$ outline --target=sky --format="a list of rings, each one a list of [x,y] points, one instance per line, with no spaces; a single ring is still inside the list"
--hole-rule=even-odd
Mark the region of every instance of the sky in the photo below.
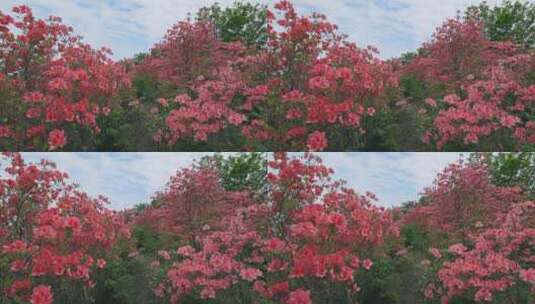
[[[111,202],[110,208],[117,210],[133,207],[137,203],[148,202],[156,191],[163,190],[167,181],[178,169],[191,165],[192,161],[210,153],[22,153],[26,161],[36,162],[44,158],[55,162],[60,170],[68,173],[72,181],[80,185],[81,189],[92,196],[103,195],[109,198]],[[420,192],[427,186],[431,186],[435,177],[446,165],[459,159],[459,153],[318,153],[327,165],[335,170],[334,178],[346,180],[351,187],[361,193],[368,191],[375,193],[379,199],[378,204],[386,207],[397,206],[406,201],[417,199]]]
[[[96,47],[106,46],[112,48],[116,60],[148,50],[164,36],[166,29],[177,21],[185,18],[190,13],[194,13],[201,7],[212,4],[215,0],[1,0],[0,10],[7,11],[15,5],[26,4],[33,8],[36,15],[43,18],[52,15],[61,16],[66,23],[74,27],[76,33],[85,37],[87,42]],[[430,38],[435,28],[441,24],[446,18],[455,16],[457,12],[473,4],[479,4],[480,0],[317,0],[293,0],[292,2],[300,13],[307,14],[319,12],[327,15],[330,21],[340,26],[341,32],[348,34],[352,40],[363,46],[372,45],[379,48],[382,58],[390,58],[415,49]],[[249,0],[253,2],[266,4],[272,7],[278,0]],[[217,0],[222,5],[232,4],[235,0]],[[498,0],[488,0],[490,4],[500,3]]]

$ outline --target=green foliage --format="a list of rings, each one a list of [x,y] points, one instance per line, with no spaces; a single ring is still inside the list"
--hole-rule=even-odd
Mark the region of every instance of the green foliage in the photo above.
[[[150,284],[150,272],[147,267],[150,262],[142,257],[137,259],[129,258],[122,259],[118,261],[111,261],[106,267],[101,275],[97,279],[95,289],[96,294],[95,303],[108,304],[114,303],[115,304],[153,303],[160,303],[159,299],[154,296],[151,288],[147,288]]]
[[[370,271],[361,274],[358,282],[362,289],[358,295],[359,303],[383,304],[424,303],[422,295],[423,284],[422,277],[423,271],[420,265],[421,259],[411,254],[404,256],[386,256],[376,260]]]
[[[535,4],[528,1],[523,2],[506,0],[502,2],[500,6],[491,7],[486,1],[477,6],[472,6],[467,9],[466,14],[466,18],[475,18],[483,21],[488,38],[494,41],[506,41],[511,40],[528,48],[535,48]]]
[[[401,54],[400,59],[402,65],[404,65],[410,63],[413,59],[417,57],[419,55],[415,52],[408,52]]]
[[[414,224],[403,225],[401,232],[402,239],[404,240],[404,244],[406,247],[411,248],[419,252],[425,252],[430,246],[430,238],[427,232],[420,229]]]
[[[139,109],[130,109],[126,107],[111,112],[109,116],[99,119],[102,130],[98,137],[99,141],[98,151],[145,151],[152,145],[152,137],[149,130],[151,130],[149,118],[146,112]]]
[[[424,132],[432,123],[429,115],[419,115],[418,110],[426,107],[424,102],[427,97],[440,96],[444,90],[443,87],[429,84],[412,76],[404,76],[400,78],[399,89],[390,93],[387,105],[377,110],[373,117],[366,117],[363,121],[363,125],[366,131],[361,137],[359,145],[351,147],[353,150],[372,151],[423,151],[433,149],[424,145],[422,139]],[[415,54],[406,54],[406,61]]]
[[[518,144],[513,135],[512,130],[502,129],[494,132],[491,136],[485,137],[480,138],[480,141],[476,144],[465,144],[462,139],[451,141],[444,146],[443,149],[444,152],[458,152],[475,151],[486,152],[511,151],[515,151],[519,150]]]
[[[118,259],[108,260],[106,267],[98,274],[95,280],[96,284],[94,291],[94,297],[95,303],[101,303],[105,304],[110,303],[127,304],[144,303],[153,304],[162,303],[160,299],[155,296],[152,289],[153,278],[154,274],[150,267],[151,262],[157,260],[157,251],[166,248],[176,248],[178,245],[172,237],[164,235],[144,225],[136,225],[132,232],[132,238],[128,243],[118,247]],[[148,207],[148,204],[139,204],[136,209],[143,209]],[[137,250],[139,255],[129,256],[132,250]]]
[[[423,101],[426,97],[430,95],[430,90],[428,85],[423,81],[411,76],[400,77],[400,86],[403,96],[408,99],[416,101]]]
[[[263,153],[239,153],[241,154],[225,156],[219,154],[203,157],[198,163],[198,165],[203,166],[213,165],[219,172],[221,179],[221,183],[226,191],[241,191],[248,190],[257,193],[261,193],[265,192],[265,181],[267,173],[267,156]]]
[[[525,190],[531,199],[535,198],[535,154],[526,152],[518,152],[514,153],[489,153],[483,154],[482,161],[486,163],[488,166],[493,183],[498,186],[510,187],[513,186],[519,186]],[[470,155],[470,161],[481,161],[481,154],[476,153]]]
[[[133,231],[133,237],[135,241],[135,245],[137,249],[144,253],[154,254],[159,250],[163,248],[167,248],[169,245],[165,239],[165,235],[148,227],[141,225],[136,225]]]
[[[213,23],[219,36],[222,41],[227,42],[241,41],[251,46],[255,45],[259,48],[263,48],[267,41],[267,8],[265,5],[246,3],[248,2],[235,2],[232,6],[223,8],[217,3],[213,4],[212,6],[201,8],[197,14],[197,20],[208,20]]]
[[[398,129],[398,113],[388,108],[384,108],[377,111],[373,117],[366,117],[364,120],[364,125],[368,131],[365,134],[365,151],[396,151],[400,150],[399,141],[400,138],[397,133]]]
[[[140,213],[144,211],[148,208],[150,207],[150,205],[145,203],[139,203],[134,206],[134,209],[136,213]]]
[[[357,284],[361,287],[361,291],[357,295],[358,303],[397,304],[412,303],[416,304],[423,303],[427,303],[423,296],[423,291],[430,269],[423,266],[421,262],[429,256],[428,250],[431,243],[429,239],[429,235],[414,225],[404,226],[401,232],[400,237],[391,239],[376,252],[372,253],[374,264],[370,270],[359,272],[356,278]]]
[[[98,121],[101,131],[98,135],[97,140],[97,151],[145,151],[153,149],[154,143],[152,137],[156,129],[156,124],[155,117],[150,114],[148,107],[153,104],[160,93],[154,80],[147,75],[137,76],[133,81],[133,89],[119,93],[120,106],[114,108],[108,116],[99,117]],[[134,105],[133,101],[140,103],[139,105]]]

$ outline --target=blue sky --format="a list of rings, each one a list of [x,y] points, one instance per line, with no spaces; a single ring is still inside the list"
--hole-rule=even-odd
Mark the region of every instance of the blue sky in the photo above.
[[[192,160],[211,153],[23,153],[24,158],[28,161],[38,161],[45,158],[55,162],[60,170],[68,173],[74,182],[80,184],[81,188],[92,196],[103,195],[111,199],[111,208],[118,210],[131,207],[140,202],[148,202],[154,192],[163,188],[170,177],[180,168],[190,165]],[[360,192],[371,191],[379,197],[379,204],[383,206],[394,206],[408,200],[416,199],[424,187],[431,185],[437,173],[441,171],[443,167],[459,158],[459,153],[319,153],[326,164],[335,170],[335,177],[348,181],[349,185]]]
[[[5,11],[18,4],[29,4],[40,18],[53,14],[63,17],[66,23],[73,26],[77,34],[84,35],[87,41],[96,47],[109,46],[114,51],[116,60],[147,50],[164,35],[166,29],[178,20],[183,19],[190,13],[203,6],[212,4],[214,0],[1,0],[0,10]],[[479,3],[478,0],[330,0],[292,0],[294,4],[301,13],[308,14],[315,11],[326,14],[331,21],[339,25],[342,31],[348,35],[361,46],[371,45],[378,46],[383,58],[389,58],[417,48],[424,41],[428,40],[436,27],[447,18],[454,16],[458,10],[463,10],[466,6]],[[278,0],[250,0],[271,5]],[[234,2],[234,0],[218,0],[223,5]],[[489,0],[491,4],[500,3],[496,0]]]

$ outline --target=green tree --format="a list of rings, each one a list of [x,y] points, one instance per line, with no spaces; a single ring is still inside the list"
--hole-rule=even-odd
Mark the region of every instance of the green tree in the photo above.
[[[258,194],[263,194],[266,192],[265,185],[267,184],[265,181],[267,174],[267,158],[265,153],[240,153],[240,154],[225,156],[218,154],[201,158],[197,165],[202,166],[216,166],[221,178],[221,183],[227,191],[239,191],[248,190]]]
[[[267,6],[263,5],[237,1],[232,6],[223,8],[217,3],[211,6],[201,8],[197,14],[197,20],[208,20],[213,23],[215,27],[220,39],[225,42],[241,41],[250,46],[256,46],[260,48],[264,47],[267,41]]]
[[[475,153],[470,155],[470,161],[482,161],[488,166],[493,183],[498,186],[520,186],[526,191],[530,199],[535,198],[535,153],[523,152],[517,152],[513,153]]]
[[[496,41],[505,41],[510,40],[523,45],[529,48],[535,48],[535,4],[529,1],[523,2],[517,0],[515,1],[506,0],[500,5],[491,7],[486,1],[477,6],[472,6],[467,9],[466,14],[466,18],[475,18],[481,20],[484,24],[486,33],[489,39]]]

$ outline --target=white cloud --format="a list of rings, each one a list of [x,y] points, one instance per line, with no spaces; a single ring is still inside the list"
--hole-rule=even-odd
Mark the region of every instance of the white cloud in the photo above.
[[[388,207],[398,205],[403,202],[417,199],[424,188],[432,184],[436,176],[446,165],[459,159],[460,153],[320,153],[321,156],[326,164],[336,170],[335,176],[347,180],[348,184],[360,192],[370,191],[378,196],[380,205]]]
[[[44,158],[55,162],[60,170],[68,173],[72,181],[80,185],[81,189],[93,196],[103,195],[109,198],[111,202],[111,208],[118,210],[131,207],[138,203],[148,202],[155,192],[162,189],[171,176],[179,169],[190,165],[192,161],[210,153],[23,153],[24,158],[29,161],[37,161]]]
[[[84,36],[86,41],[96,47],[108,46],[112,48],[117,59],[128,57],[140,52],[148,51],[153,44],[161,39],[165,34],[166,30],[179,20],[185,19],[189,13],[194,13],[200,8],[215,2],[210,0],[82,0],[2,0],[0,4],[0,10],[9,11],[14,5],[25,4],[30,6],[38,17],[44,18],[53,15],[62,17],[66,24],[73,26],[76,34]],[[231,4],[234,0],[219,0],[219,4],[226,5]]]
[[[455,16],[458,10],[464,10],[467,6],[480,3],[480,0],[448,0],[444,1],[426,0],[332,0],[328,1],[306,0],[294,0],[293,2],[300,12],[319,12],[325,14],[331,22],[339,25],[341,32],[348,34],[352,40],[363,46],[372,45],[378,47],[383,58],[398,56],[402,53],[414,50],[423,42],[429,39],[434,31],[445,19]],[[275,3],[277,0],[269,0],[269,3]]]
[[[24,3],[32,6],[38,16],[45,17],[52,14],[63,17],[66,23],[73,26],[77,34],[85,35],[87,41],[96,47],[109,46],[115,51],[115,58],[123,58],[147,50],[164,36],[166,30],[178,20],[186,18],[188,14],[196,12],[200,7],[212,4],[215,0],[3,0],[0,4],[0,10],[8,10],[14,5]],[[466,6],[479,3],[479,0],[334,0],[327,1],[311,0],[293,0],[294,4],[300,12],[309,13],[314,11],[326,14],[331,21],[341,26],[341,31],[350,35],[351,39],[363,46],[371,44],[378,47],[385,58],[399,55],[404,52],[413,50],[430,37],[436,27],[447,18],[455,16],[457,10],[463,10]],[[272,5],[279,0],[251,0],[251,2],[258,2]],[[221,5],[231,4],[235,0],[218,0]]]
[[[103,195],[109,198],[111,202],[111,208],[118,210],[131,207],[138,203],[147,202],[156,191],[161,190],[169,179],[178,169],[191,165],[192,161],[210,153],[23,153],[24,158],[28,161],[38,161],[43,158],[48,159],[56,163],[59,169],[68,173],[72,181],[80,185],[82,189],[92,196]],[[375,193],[379,198],[379,204],[386,207],[398,205],[404,201],[417,199],[424,187],[431,185],[436,175],[445,166],[459,158],[459,154],[455,153],[319,153],[324,162],[335,170],[335,178],[347,180],[350,186],[362,193],[369,191]]]

